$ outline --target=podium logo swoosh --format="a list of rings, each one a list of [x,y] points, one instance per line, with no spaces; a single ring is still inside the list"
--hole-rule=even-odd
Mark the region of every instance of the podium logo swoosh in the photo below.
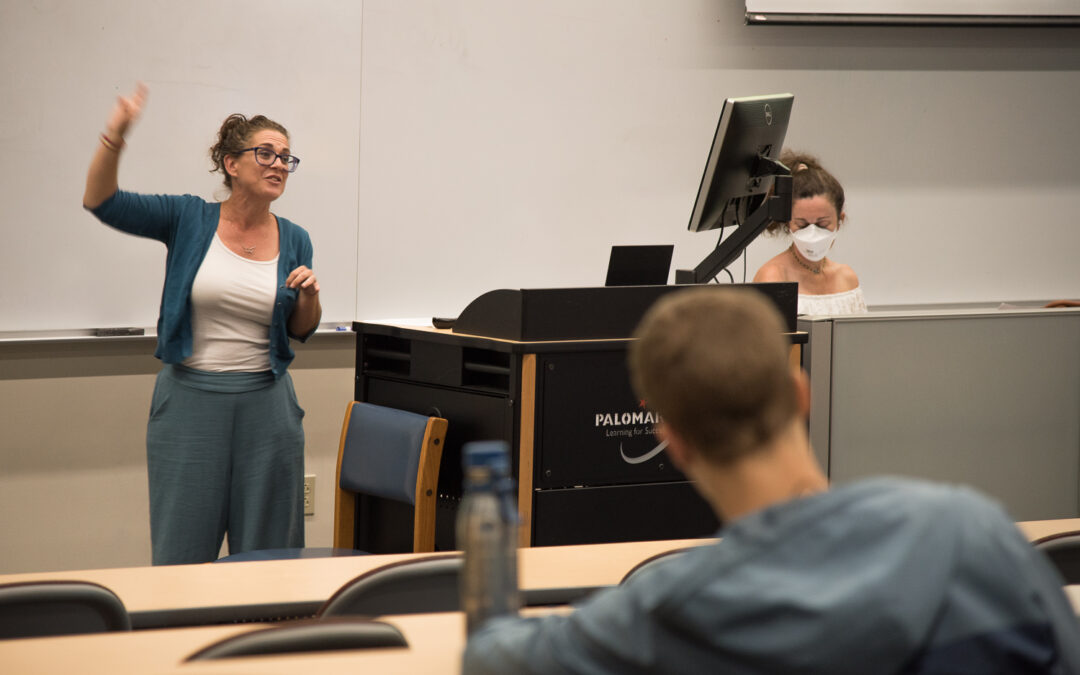
[[[625,452],[621,442],[620,445],[620,455],[624,462],[631,464],[638,464],[646,462],[653,458],[665,449],[669,441],[663,441],[651,450],[639,456],[635,457],[628,456]]]

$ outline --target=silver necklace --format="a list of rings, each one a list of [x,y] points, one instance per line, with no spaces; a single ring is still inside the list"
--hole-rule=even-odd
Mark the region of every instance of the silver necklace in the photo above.
[[[256,247],[255,245],[249,247],[241,245],[241,247],[244,253],[248,255],[254,255]]]

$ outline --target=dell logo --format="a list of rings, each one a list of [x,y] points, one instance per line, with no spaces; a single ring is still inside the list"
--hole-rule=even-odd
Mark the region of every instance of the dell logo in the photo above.
[[[773,122],[773,116],[770,104],[765,104],[764,108],[764,112],[765,120],[766,125],[771,126]]]

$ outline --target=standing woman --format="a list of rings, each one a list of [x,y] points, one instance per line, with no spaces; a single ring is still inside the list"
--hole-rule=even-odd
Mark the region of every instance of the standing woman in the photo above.
[[[811,155],[786,151],[781,154],[781,161],[792,170],[792,220],[786,223],[772,222],[766,228],[767,234],[791,236],[792,244],[785,251],[766,262],[755,275],[753,282],[798,282],[798,314],[848,314],[865,313],[867,309],[857,276],[850,266],[829,259],[827,255],[844,220],[844,190],[838,181]]]
[[[260,115],[249,119],[235,113],[226,119],[209,154],[229,193],[226,201],[212,204],[192,195],[144,195],[118,190],[118,165],[126,133],[142,111],[147,91],[141,83],[131,97],[119,97],[106,123],[88,173],[84,204],[99,220],[124,232],[161,241],[168,249],[155,356],[163,361],[152,399],[147,436],[147,448],[153,564],[175,564],[213,561],[227,532],[230,552],[304,546],[302,483],[304,438],[302,416],[287,368],[294,357],[288,338],[304,340],[314,332],[321,316],[318,282],[312,268],[312,247],[307,231],[270,211],[300,160],[291,154],[286,128]]]

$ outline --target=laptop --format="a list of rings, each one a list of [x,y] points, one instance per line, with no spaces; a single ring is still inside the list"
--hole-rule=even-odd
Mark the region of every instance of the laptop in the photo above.
[[[674,246],[670,245],[626,245],[624,246],[612,246],[605,285],[610,286],[651,285],[663,285],[667,283]]]

